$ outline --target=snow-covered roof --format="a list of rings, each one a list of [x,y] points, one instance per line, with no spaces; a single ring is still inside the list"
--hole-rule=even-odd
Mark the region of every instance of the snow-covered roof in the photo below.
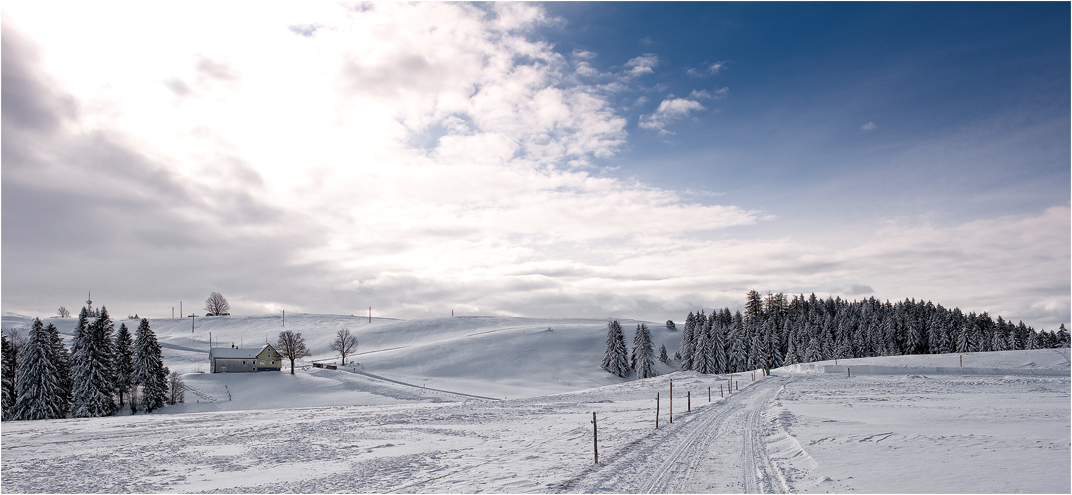
[[[211,349],[211,356],[217,358],[227,358],[250,359],[255,358],[266,348],[270,346],[266,344],[259,348],[215,348]]]

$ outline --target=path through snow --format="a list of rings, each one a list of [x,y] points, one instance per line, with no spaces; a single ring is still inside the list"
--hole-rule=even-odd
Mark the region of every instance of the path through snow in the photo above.
[[[766,405],[790,378],[769,377],[727,397],[724,401],[706,404],[690,415],[678,416],[678,420],[627,446],[616,455],[587,470],[579,477],[564,484],[562,488],[565,492],[662,493],[724,493],[728,492],[769,493],[787,491],[767,453],[762,433],[761,417]]]

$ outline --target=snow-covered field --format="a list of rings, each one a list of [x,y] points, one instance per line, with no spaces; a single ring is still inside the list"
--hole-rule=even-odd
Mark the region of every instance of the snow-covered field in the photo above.
[[[659,369],[664,375],[646,380],[622,380],[598,369],[606,332],[603,320],[542,320],[496,317],[439,319],[410,322],[323,315],[287,315],[287,329],[304,332],[317,359],[330,359],[328,344],[336,329],[346,326],[360,338],[358,364],[348,370],[299,369],[296,374],[274,373],[217,375],[196,373],[211,330],[214,340],[249,343],[279,329],[279,317],[204,318],[191,336],[189,320],[153,320],[170,368],[187,371],[187,403],[147,416],[3,423],[0,476],[4,492],[677,492],[1069,492],[1072,475],[1069,349],[966,354],[961,370],[958,355],[911,356],[818,363],[776,370],[772,376],[734,375],[740,389],[722,398],[731,377]],[[675,351],[680,334],[651,323],[656,343]],[[600,464],[593,464],[592,412],[597,414]],[[661,395],[660,429],[655,429],[656,392]],[[673,424],[669,423],[669,381],[673,379]],[[20,326],[18,317],[3,315],[4,327]],[[636,323],[623,321],[629,338]]]

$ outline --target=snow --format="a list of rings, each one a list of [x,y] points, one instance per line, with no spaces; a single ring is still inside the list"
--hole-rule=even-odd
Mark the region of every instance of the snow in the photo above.
[[[208,332],[222,345],[259,346],[282,330],[279,316],[198,318],[192,335],[189,319],[150,320],[164,351],[165,365],[186,373],[187,402],[147,415],[2,423],[0,481],[10,492],[397,492],[401,493],[550,492],[1060,492],[1071,492],[1069,349],[964,354],[964,369],[957,355],[900,356],[797,365],[775,370],[771,377],[748,373],[733,375],[740,390],[720,396],[730,377],[684,372],[657,362],[658,377],[642,380],[615,377],[599,368],[605,346],[606,320],[465,317],[410,321],[328,315],[287,315],[286,330],[302,331],[313,355],[291,373],[209,374],[207,364]],[[333,370],[308,367],[314,361],[330,362],[335,330],[345,327],[360,339],[356,364]],[[655,344],[677,349],[681,333],[649,322]],[[600,464],[592,464],[592,411],[597,414]],[[28,326],[29,319],[4,313],[3,328]],[[50,319],[68,337],[74,320]],[[655,429],[655,394],[660,394],[660,429]],[[672,425],[669,421],[669,380],[674,386]],[[622,320],[629,331],[641,322]]]

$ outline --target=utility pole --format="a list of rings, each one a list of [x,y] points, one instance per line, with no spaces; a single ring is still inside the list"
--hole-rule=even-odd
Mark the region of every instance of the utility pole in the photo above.
[[[282,326],[285,327],[285,310],[282,310]]]
[[[371,307],[369,307],[369,323],[371,323],[372,316]]]
[[[175,316],[174,307],[170,308],[172,309],[172,318],[174,319]]]
[[[191,319],[191,333],[194,333],[194,327],[196,316],[196,314],[192,314],[190,315]]]

